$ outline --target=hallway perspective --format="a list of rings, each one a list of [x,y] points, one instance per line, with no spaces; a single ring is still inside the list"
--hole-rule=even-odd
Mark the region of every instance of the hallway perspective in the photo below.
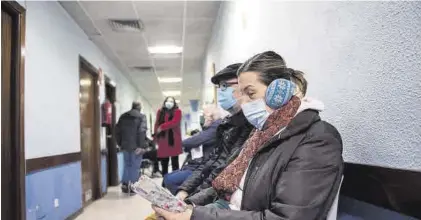
[[[1,122],[1,220],[143,220],[155,211],[168,220],[313,220],[421,220],[421,56],[421,1],[293,1],[259,0],[216,1],[178,0],[88,1],[84,0],[56,1],[5,0],[1,2],[2,40]]]

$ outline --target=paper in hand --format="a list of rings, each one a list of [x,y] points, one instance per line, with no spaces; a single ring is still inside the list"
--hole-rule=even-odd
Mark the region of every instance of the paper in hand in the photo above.
[[[156,183],[149,177],[142,175],[137,182],[132,185],[132,190],[156,206],[172,212],[182,212],[187,209],[187,205],[182,201],[173,195],[166,189],[163,188]]]

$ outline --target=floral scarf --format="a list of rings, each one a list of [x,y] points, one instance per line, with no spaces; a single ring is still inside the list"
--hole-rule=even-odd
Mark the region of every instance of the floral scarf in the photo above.
[[[265,124],[265,128],[261,131],[255,129],[251,134],[248,140],[244,143],[243,148],[239,156],[222,171],[215,179],[212,183],[213,188],[220,192],[222,192],[229,196],[237,189],[244,174],[248,167],[249,163],[259,149],[277,133],[281,129],[287,126],[289,122],[293,119],[300,105],[300,99],[294,95],[289,102],[281,108],[274,111],[268,118]]]

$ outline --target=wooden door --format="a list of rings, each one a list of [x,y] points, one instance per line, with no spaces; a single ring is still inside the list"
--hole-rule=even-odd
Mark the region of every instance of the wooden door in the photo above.
[[[24,48],[25,10],[17,2],[7,1],[1,1],[1,48],[2,52],[1,73],[1,84],[0,88],[1,94],[1,178],[1,198],[2,204],[1,215],[1,219],[25,220],[25,163],[24,146],[24,120],[23,116],[24,102],[23,95],[24,83],[23,79],[24,73],[24,60],[20,50]]]
[[[82,196],[84,204],[88,203],[99,197],[97,192],[99,187],[98,183],[99,178],[100,168],[98,165],[99,143],[97,140],[98,127],[96,117],[96,106],[98,102],[96,94],[96,78],[85,69],[81,67],[80,72],[80,113],[81,135],[82,179]]]

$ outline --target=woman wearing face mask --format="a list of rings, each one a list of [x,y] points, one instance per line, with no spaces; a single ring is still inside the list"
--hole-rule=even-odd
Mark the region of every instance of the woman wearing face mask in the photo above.
[[[296,84],[292,81],[301,80],[297,76],[298,72],[279,64],[282,57],[271,50],[254,56],[242,65],[238,72],[240,89],[249,99],[242,107],[243,113],[255,129],[246,142],[240,155],[227,166],[212,183],[212,188],[218,194],[219,200],[210,206],[197,207],[182,213],[170,213],[164,210],[154,207],[157,212],[168,220],[177,219],[207,220],[222,219],[238,220],[243,219],[249,220],[260,219],[270,220],[287,219],[294,220],[325,219],[338,191],[341,179],[343,167],[342,150],[342,141],[339,133],[334,127],[320,118],[319,113],[323,108],[323,103],[306,97],[301,99],[296,96]]]
[[[171,157],[172,170],[174,171],[179,169],[179,164],[178,155],[182,154],[181,139],[181,128],[180,126],[182,117],[182,113],[173,97],[167,97],[164,102],[162,108],[158,110],[156,119],[155,128],[154,138],[158,145],[158,150],[157,155],[161,162],[162,168],[162,174],[164,175],[168,173],[169,160]]]

